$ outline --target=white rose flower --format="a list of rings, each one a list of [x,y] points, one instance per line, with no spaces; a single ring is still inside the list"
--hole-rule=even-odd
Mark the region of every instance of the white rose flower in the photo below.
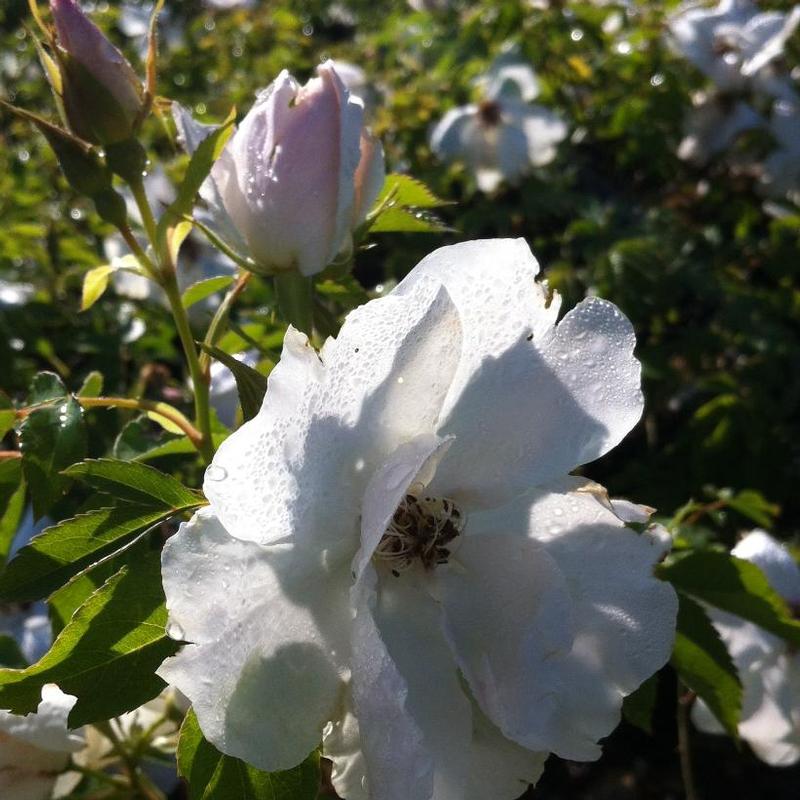
[[[700,93],[695,99],[691,110],[684,124],[685,136],[678,147],[678,157],[701,166],[726,149],[744,132],[758,128],[766,124],[764,118],[745,102],[732,100],[723,96]]]
[[[795,202],[800,204],[800,98],[795,97],[793,102],[780,101],[775,103],[769,126],[777,145],[775,149],[764,162],[761,180],[761,188],[765,194],[775,197],[787,196]]]
[[[36,712],[21,716],[0,710],[0,796],[5,800],[49,800],[59,775],[66,767],[69,761],[69,754],[83,748],[84,739],[81,734],[67,730],[67,719],[70,711],[77,701],[76,697],[64,694],[55,684],[46,684],[42,689],[41,701]]]
[[[766,93],[779,96],[786,91],[786,79],[772,69],[772,65],[783,53],[786,42],[800,22],[800,12],[796,9],[788,15],[774,11],[762,12],[748,0],[722,0],[714,9],[693,3],[684,4],[669,20],[670,38],[675,48],[725,92],[743,90],[751,85]]]
[[[538,83],[530,66],[515,59],[513,53],[501,56],[477,82],[484,92],[482,101],[450,109],[431,132],[431,149],[445,161],[461,160],[473,174],[480,189],[485,192],[493,192],[503,180],[515,184],[532,167],[542,166],[552,161],[556,154],[558,144],[567,136],[567,126],[559,116],[545,107],[529,103],[538,93]]]
[[[739,733],[760,759],[773,766],[786,766],[800,762],[800,654],[786,642],[755,625],[732,614],[709,608],[708,613],[730,653],[739,674],[743,689],[743,705]],[[754,530],[742,539],[732,551],[732,555],[756,564],[764,573],[775,591],[795,610],[800,609],[800,568],[785,547],[762,530]],[[703,701],[697,700],[691,715],[698,728],[707,733],[726,733]]]
[[[323,753],[334,761],[333,782],[345,798],[511,800],[537,779],[548,751],[573,759],[594,759],[619,719],[622,698],[660,667],[671,653],[677,604],[673,589],[652,575],[666,547],[658,537],[629,530],[593,487],[567,473],[613,448],[639,419],[643,404],[633,328],[614,305],[589,297],[557,323],[560,299],[535,280],[539,267],[523,240],[489,240],[444,247],[427,257],[391,293],[350,312],[337,338],[316,352],[299,332],[289,328],[260,413],[224,442],[206,473],[204,489],[210,503],[167,542],[162,559],[171,637],[188,642],[158,673],[190,698],[205,736],[221,750],[269,771],[293,767],[324,738]],[[623,503],[624,516],[643,512]]]

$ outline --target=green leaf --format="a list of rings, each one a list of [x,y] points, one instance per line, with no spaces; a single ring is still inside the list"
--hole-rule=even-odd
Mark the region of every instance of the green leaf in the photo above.
[[[12,485],[10,493],[6,493],[10,486],[6,485],[0,486],[0,569],[4,565],[10,549],[25,514],[26,500],[26,486],[21,476],[20,459],[14,459],[13,463],[20,472],[20,478],[16,485]]]
[[[187,437],[184,436],[179,438],[173,438],[157,446],[140,453],[134,458],[138,461],[143,462],[165,457],[179,455],[196,455],[197,451],[195,447]],[[212,440],[216,451],[223,442],[230,435],[230,431],[212,431]]]
[[[139,538],[128,547],[119,550],[113,555],[94,564],[75,576],[52,594],[47,600],[53,635],[57,636],[70,621],[73,615],[97,589],[124,567],[137,563],[146,558],[153,546],[151,540],[156,534]]]
[[[36,374],[31,382],[27,399],[27,405],[32,406],[57,401],[66,397],[68,393],[63,383],[58,375],[52,372],[44,371]]]
[[[0,576],[0,601],[26,602],[45,597],[83,569],[114,552],[148,530],[180,512],[197,506],[201,502],[196,500],[193,505],[164,509],[125,504],[115,508],[102,508],[68,519],[48,528],[17,553]]]
[[[775,518],[780,512],[780,507],[767,501],[760,492],[752,490],[743,490],[728,499],[728,505],[742,515],[747,517],[762,527],[769,528],[773,525]]]
[[[34,409],[23,422],[19,430],[19,438],[22,455],[22,469],[30,490],[34,514],[37,519],[44,515],[63,494],[69,483],[69,479],[61,474],[66,467],[85,457],[87,444],[86,433],[81,406],[70,396],[57,403]]]
[[[111,189],[112,175],[102,163],[97,152],[91,145],[69,132],[60,128],[41,117],[28,111],[11,105],[0,98],[0,106],[21,118],[35,125],[45,137],[56,156],[66,179],[77,192],[93,197]]]
[[[111,265],[102,265],[91,269],[85,273],[82,288],[82,296],[80,310],[83,311],[87,310],[101,297],[106,290],[108,286],[110,276],[117,268]]]
[[[741,713],[742,697],[742,688],[736,669],[726,648],[702,607],[686,595],[679,594],[679,607],[676,639],[671,661],[682,681],[702,699],[731,736],[738,738],[737,728]]]
[[[421,211],[413,211],[398,207],[390,207],[379,214],[369,228],[370,232],[444,232],[452,230],[435,216],[427,212]]]
[[[182,305],[187,309],[215,293],[224,289],[233,282],[234,277],[230,275],[221,275],[202,280],[195,283],[188,287],[182,294]]]
[[[252,419],[260,410],[267,387],[267,378],[251,367],[217,347],[203,343],[200,347],[231,370],[235,379],[245,422]]]
[[[182,724],[177,752],[178,772],[189,783],[189,800],[278,800],[316,800],[320,782],[319,754],[315,751],[296,767],[285,771],[270,773],[261,771],[236,758],[224,755],[205,739],[200,728],[194,712],[191,708]]]
[[[127,462],[110,459],[89,459],[64,470],[70,477],[79,479],[98,491],[114,496],[118,499],[151,506],[161,506],[167,508],[188,508],[203,502],[201,494],[184,486],[176,479],[149,466],[135,462]]]
[[[78,392],[78,397],[97,397],[101,395],[103,387],[104,379],[102,373],[98,371],[91,371],[86,377]]]
[[[659,673],[655,673],[643,683],[631,694],[623,699],[622,712],[626,721],[647,733],[652,735],[652,718],[656,703],[658,690],[658,677]]]
[[[696,551],[658,568],[659,576],[669,581],[679,590],[697,599],[746,619],[794,644],[800,644],[800,621],[793,619],[784,601],[772,588],[763,572],[754,564],[721,552],[711,551]]]
[[[0,439],[2,439],[8,431],[12,429],[16,420],[16,415],[14,407],[9,397],[4,392],[0,391]]]
[[[21,464],[21,459],[18,458],[0,459],[0,509],[5,508],[11,497],[17,490],[23,479]]]
[[[145,412],[145,416],[153,421],[169,433],[181,435],[183,434],[183,429],[168,417],[155,411],[150,410],[150,411]]]
[[[408,175],[393,173],[387,176],[375,205],[379,206],[383,203],[388,202],[395,206],[406,207],[429,208],[445,206],[452,204],[438,197],[422,182]]]
[[[155,430],[151,421],[145,415],[126,424],[116,439],[113,450],[114,458],[126,461],[148,461],[163,457],[189,455],[196,456],[197,449],[185,435],[178,437],[165,437],[162,430]],[[212,415],[212,439],[215,451],[231,432]]]
[[[235,120],[235,109],[232,109],[225,121],[202,141],[192,155],[176,198],[166,210],[158,224],[158,241],[166,245],[169,238],[168,231],[184,221],[183,217],[191,213],[200,187],[208,176],[214,163],[218,158],[233,131],[233,124]]]
[[[0,667],[6,667],[16,669],[24,668],[28,665],[26,660],[17,643],[12,636],[4,634],[0,634]]]
[[[130,461],[136,459],[162,444],[164,439],[163,430],[156,430],[153,423],[144,415],[130,421],[122,428],[115,441],[112,451],[113,458],[125,461]],[[192,451],[197,452],[187,437],[187,441]]]
[[[157,695],[166,685],[154,673],[163,660],[176,652],[178,644],[167,637],[165,631],[167,616],[161,584],[159,549],[153,549],[143,558],[122,569],[104,583],[78,610],[56,639],[50,651],[35,664],[23,670],[0,669],[0,706],[17,714],[26,714],[36,709],[44,683],[55,682],[65,692],[79,698],[68,719],[71,727],[108,719],[138,707]]]

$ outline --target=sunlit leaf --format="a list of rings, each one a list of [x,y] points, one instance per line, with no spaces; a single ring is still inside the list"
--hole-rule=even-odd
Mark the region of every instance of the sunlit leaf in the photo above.
[[[800,621],[793,619],[784,601],[772,588],[763,572],[754,564],[721,552],[711,551],[697,551],[678,558],[674,562],[659,567],[659,575],[670,582],[683,593],[748,620],[794,644],[800,644]]]
[[[119,499],[146,505],[159,505],[166,508],[183,508],[195,505],[203,497],[199,493],[187,488],[176,479],[149,466],[135,462],[126,462],[110,459],[90,459],[73,465],[65,473],[73,478],[79,479],[98,491],[108,494]]]
[[[67,467],[82,459],[86,453],[87,441],[82,409],[74,398],[70,397],[35,409],[26,417],[19,430],[19,438],[22,455],[22,468],[31,493],[34,514],[36,518],[43,516],[62,495],[69,484],[69,479],[60,473]]]
[[[178,645],[165,635],[167,616],[161,584],[159,550],[153,550],[147,556],[124,568],[106,581],[78,610],[56,639],[50,651],[35,664],[23,670],[0,669],[0,706],[18,714],[25,714],[35,710],[40,700],[42,685],[56,682],[63,691],[79,698],[68,719],[71,727],[110,718],[138,707],[157,695],[166,685],[154,672],[164,659],[175,652]]]
[[[702,607],[686,595],[679,594],[679,607],[676,639],[671,661],[682,681],[704,701],[731,736],[736,737],[742,702],[742,688],[736,669],[726,648]]]

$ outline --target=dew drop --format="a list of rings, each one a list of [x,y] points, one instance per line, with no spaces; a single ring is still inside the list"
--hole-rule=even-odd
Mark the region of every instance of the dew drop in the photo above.
[[[227,479],[227,471],[219,465],[212,464],[206,469],[205,476],[207,480],[214,481],[221,481]]]
[[[166,627],[166,632],[169,637],[174,640],[184,640],[185,633],[181,626],[177,623],[173,621],[169,621]]]

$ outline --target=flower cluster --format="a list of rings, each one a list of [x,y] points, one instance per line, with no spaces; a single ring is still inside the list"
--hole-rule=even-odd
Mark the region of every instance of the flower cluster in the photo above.
[[[800,5],[787,14],[774,11],[761,11],[748,0],[722,0],[716,7],[709,9],[692,4],[681,7],[669,20],[669,39],[675,49],[703,73],[712,83],[713,90],[698,93],[686,122],[686,135],[679,148],[679,156],[702,165],[724,151],[745,131],[764,130],[773,136],[775,150],[758,171],[763,192],[776,197],[800,191],[800,97],[783,59],[786,44],[800,24]]]

